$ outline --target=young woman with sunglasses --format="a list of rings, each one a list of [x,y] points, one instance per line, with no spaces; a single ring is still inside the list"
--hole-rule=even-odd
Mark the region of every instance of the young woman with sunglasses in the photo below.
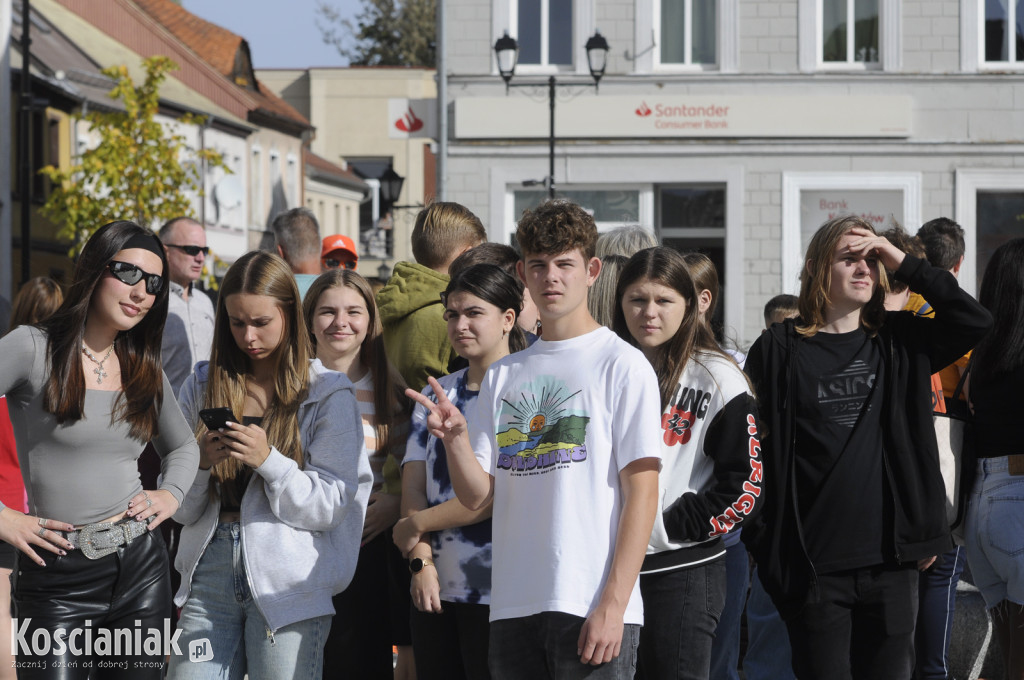
[[[256,250],[243,256],[229,268],[221,286],[210,362],[200,362],[181,389],[180,402],[187,421],[194,427],[200,446],[199,470],[175,519],[184,524],[176,564],[183,581],[174,601],[182,607],[180,648],[199,647],[208,653],[203,660],[172,657],[168,677],[176,680],[222,678],[321,680],[324,645],[334,611],[330,598],[348,585],[355,567],[372,475],[365,453],[360,416],[352,384],[343,374],[328,370],[312,358],[297,285],[287,264],[277,256]],[[202,409],[230,408],[228,423],[211,431],[202,419]]]
[[[394,676],[392,649],[394,643],[391,622],[394,599],[389,596],[391,589],[388,564],[391,528],[400,517],[401,483],[397,461],[403,458],[411,406],[404,394],[405,383],[388,361],[383,342],[383,329],[370,285],[362,276],[348,269],[334,269],[317,277],[304,298],[304,314],[317,357],[326,368],[343,373],[353,382],[362,420],[362,431],[373,475],[373,488],[369,498],[355,573],[349,588],[334,597],[335,615],[325,650],[324,678],[351,677],[369,680],[391,680]]]
[[[476,511],[467,510],[454,495],[443,444],[426,429],[427,409],[418,405],[414,411],[403,469],[403,518],[394,529],[395,544],[409,559],[414,609],[411,620],[418,680],[489,679],[488,664],[491,545],[491,505]],[[495,265],[476,264],[457,273],[442,295],[448,338],[458,355],[468,361],[468,367],[439,379],[451,402],[464,413],[475,404],[485,372],[494,361],[526,347],[526,337],[516,320],[523,303],[523,283]],[[429,385],[422,393],[434,395]]]
[[[198,455],[195,441],[176,404],[160,364],[160,340],[167,312],[166,259],[157,236],[133,223],[119,220],[100,227],[83,247],[66,299],[53,316],[35,325],[19,327],[0,340],[0,393],[6,393],[29,502],[28,515],[6,507],[0,510],[0,538],[20,550],[11,591],[18,620],[29,625],[17,650],[18,678],[87,678],[92,670],[98,678],[161,678],[164,647],[123,650],[120,656],[96,656],[104,652],[85,641],[124,634],[144,641],[151,630],[164,631],[170,612],[170,582],[166,548],[157,526],[176,511],[195,474]],[[142,489],[136,460],[150,441],[162,458],[162,480],[159,489]],[[35,642],[53,642],[37,650]]]

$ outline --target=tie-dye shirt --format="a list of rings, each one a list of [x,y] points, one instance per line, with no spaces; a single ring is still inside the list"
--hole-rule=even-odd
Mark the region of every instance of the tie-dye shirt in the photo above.
[[[491,580],[491,518],[475,524],[431,533],[433,556],[440,583],[440,598],[445,601],[489,605]],[[444,444],[426,430],[427,411],[423,406],[417,405],[412,416],[409,439],[403,464],[412,461],[426,461],[426,495],[429,508],[456,497],[451,484]],[[476,400],[479,392],[467,389],[466,368],[438,379],[449,400],[465,414]],[[432,389],[428,386],[422,393],[436,401]]]

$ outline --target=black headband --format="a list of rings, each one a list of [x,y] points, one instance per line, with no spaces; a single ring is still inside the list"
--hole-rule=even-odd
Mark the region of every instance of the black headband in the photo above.
[[[160,243],[155,234],[143,233],[136,233],[122,246],[121,250],[135,248],[147,250],[155,254],[162,259],[164,256],[164,251]]]

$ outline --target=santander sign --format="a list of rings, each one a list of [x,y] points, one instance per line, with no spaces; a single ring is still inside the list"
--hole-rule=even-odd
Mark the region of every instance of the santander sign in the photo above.
[[[415,132],[423,128],[424,124],[423,120],[417,117],[410,106],[406,113],[396,120],[394,124],[395,128],[403,132]]]
[[[730,107],[716,104],[710,104],[693,106],[684,104],[672,105],[656,103],[652,110],[644,100],[639,107],[635,109],[635,115],[642,118],[653,117],[655,129],[667,129],[671,128],[686,129],[699,129],[728,128],[728,118]]]

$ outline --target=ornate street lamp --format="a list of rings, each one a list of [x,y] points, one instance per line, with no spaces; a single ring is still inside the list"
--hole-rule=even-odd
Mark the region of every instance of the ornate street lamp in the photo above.
[[[494,49],[499,73],[506,84],[506,94],[510,87],[535,87],[536,85],[528,83],[511,83],[518,62],[519,50],[518,42],[506,32],[495,42]],[[585,83],[562,83],[562,87],[583,86],[593,86],[597,90],[599,82],[606,70],[609,45],[598,30],[585,44],[589,71],[594,81],[592,85]],[[555,108],[557,80],[552,74],[548,79],[549,117],[549,175],[544,181],[548,188],[549,199],[555,197],[554,165],[555,157]]]
[[[388,209],[381,208],[381,212],[384,213],[390,211],[393,205],[399,199],[405,178],[402,177],[395,172],[392,165],[390,163],[379,179],[380,185],[380,197],[382,202]]]

